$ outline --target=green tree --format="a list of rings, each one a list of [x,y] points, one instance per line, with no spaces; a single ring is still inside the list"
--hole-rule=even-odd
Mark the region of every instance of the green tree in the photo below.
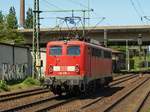
[[[0,42],[9,43],[19,44],[24,42],[24,40],[23,35],[16,30],[12,29],[4,28],[5,29],[0,29]]]
[[[33,28],[33,12],[31,8],[29,8],[26,14],[27,14],[27,16],[25,22],[25,28]]]
[[[7,24],[8,28],[13,29],[17,29],[18,27],[18,23],[16,15],[16,12],[14,7],[10,7],[9,12],[9,14],[7,16]]]
[[[0,40],[1,42],[4,38],[4,33],[5,35],[4,29],[5,24],[4,26],[5,23],[4,20],[4,16],[0,10]]]
[[[4,16],[0,10],[0,33],[1,31],[4,27]]]
[[[4,16],[0,10],[0,24],[3,24],[4,22]]]
[[[12,20],[11,22],[9,20],[7,19],[11,19],[12,16],[11,15],[13,11],[13,14],[16,14],[14,12],[14,8],[11,8],[11,12],[10,10],[11,13],[10,13],[6,16],[1,13],[3,12],[0,12],[0,42],[8,43],[12,43],[16,44],[19,43],[23,43],[24,41],[23,35],[16,30],[15,28],[18,28],[13,26],[15,26],[14,23],[11,27],[11,25],[10,23],[12,22],[13,22]],[[6,22],[10,22],[8,23]]]
[[[126,52],[126,46],[108,46],[111,48],[119,51]]]

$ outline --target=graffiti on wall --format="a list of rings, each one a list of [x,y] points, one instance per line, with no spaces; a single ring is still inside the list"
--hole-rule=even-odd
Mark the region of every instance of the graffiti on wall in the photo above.
[[[3,75],[4,79],[6,80],[21,79],[25,78],[27,75],[28,69],[28,65],[26,64],[19,64],[11,65],[7,63],[3,63],[2,67]]]

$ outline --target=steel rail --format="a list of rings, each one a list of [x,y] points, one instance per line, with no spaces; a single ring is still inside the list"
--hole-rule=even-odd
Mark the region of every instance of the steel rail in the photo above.
[[[31,92],[43,89],[44,88],[37,87],[39,88],[34,88],[25,90],[17,91],[5,93],[0,94],[0,98],[2,98],[15,95],[21,94],[27,92]]]
[[[145,103],[147,99],[150,95],[150,91],[148,91],[144,98],[143,97],[143,101],[142,99],[141,101],[137,107],[138,108],[135,108],[134,112],[140,112]]]
[[[139,77],[136,75],[132,75],[134,76],[126,77],[123,79],[118,80],[111,83],[110,86],[114,86],[121,83],[134,78]]]
[[[13,95],[6,97],[1,98],[0,101],[1,102],[12,100],[18,99],[21,98],[35,95],[44,93],[49,92],[49,89],[38,89],[40,90],[32,91],[26,91],[23,93],[15,95]]]
[[[84,105],[78,109],[77,110],[77,111],[82,112],[82,110],[90,106],[91,106],[96,103],[99,102],[99,101],[104,99],[106,97],[103,96],[98,98],[97,98],[88,103]],[[115,83],[110,86],[112,86],[116,85],[131,79],[135,78],[137,76],[134,76],[130,77],[132,76],[129,77],[126,79]],[[74,112],[74,110],[70,111],[73,112]],[[126,78],[126,77],[125,76],[125,78]],[[122,79],[122,78],[121,77],[121,79]]]
[[[42,99],[38,99],[30,103],[25,104],[18,106],[5,109],[0,110],[0,112],[13,112],[18,111],[22,109],[28,108],[34,105],[35,105],[48,101],[56,99],[58,96],[52,96]]]
[[[118,76],[113,76],[116,78],[112,81],[117,81],[128,77],[135,76],[133,74],[131,75],[126,75],[128,76],[124,75],[120,76],[122,77]],[[118,77],[120,78],[117,78]]]
[[[112,109],[118,104],[122,101],[128,96],[140,87],[145,83],[150,80],[150,78],[148,78],[146,79],[139,84],[131,90],[129,91],[124,95],[114,102],[114,103],[104,110],[104,112],[111,112]]]

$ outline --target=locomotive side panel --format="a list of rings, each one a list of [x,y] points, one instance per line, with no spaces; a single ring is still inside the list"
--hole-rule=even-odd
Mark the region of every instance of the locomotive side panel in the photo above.
[[[84,67],[85,72],[85,76],[89,78],[92,76],[91,71],[91,48],[89,46],[85,45],[84,54],[84,58],[85,62],[84,60],[85,64],[84,62],[85,68]]]
[[[87,74],[86,74],[89,80],[90,81],[100,79],[110,77],[108,78],[112,78],[112,64],[111,55],[111,51],[98,47],[95,47],[94,45],[94,47],[90,45],[89,44],[86,50],[86,60],[87,62],[85,63],[87,68],[85,68],[85,70]],[[90,48],[90,52],[89,54],[89,50]],[[89,66],[90,64],[90,68]]]

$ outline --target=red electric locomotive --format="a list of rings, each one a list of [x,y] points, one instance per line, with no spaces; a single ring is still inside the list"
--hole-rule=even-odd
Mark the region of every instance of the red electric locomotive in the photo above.
[[[52,41],[47,44],[46,69],[45,76],[46,78],[45,83],[51,90],[54,94],[58,94],[60,95],[63,93],[75,93],[79,92],[79,91],[84,93],[91,90],[92,89],[97,85],[108,85],[112,80],[112,63],[111,50],[102,46],[82,41],[76,40],[66,40],[62,41]]]

